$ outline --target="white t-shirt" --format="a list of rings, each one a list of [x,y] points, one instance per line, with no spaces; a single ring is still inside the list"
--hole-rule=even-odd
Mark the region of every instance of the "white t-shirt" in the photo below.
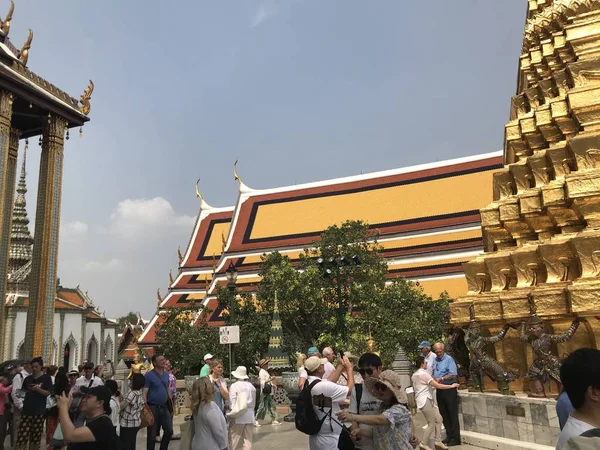
[[[436,354],[432,351],[430,351],[426,357],[425,355],[425,360],[427,364],[427,367],[426,372],[430,374],[431,375],[433,374],[434,362],[436,358]]]
[[[433,401],[433,389],[430,384],[433,379],[431,375],[424,369],[420,368],[413,374],[411,378],[414,391],[415,395],[416,404],[418,409],[422,409],[429,399]]]
[[[381,414],[381,401],[371,395],[364,385],[362,387],[362,393],[360,403],[360,409],[357,408],[357,403],[356,388],[353,388],[350,401],[350,405],[348,411],[354,414],[367,415],[377,415]],[[373,450],[374,446],[372,437],[361,436],[360,443],[357,445],[363,450]],[[360,423],[358,428],[365,429],[371,429],[373,426]]]
[[[585,422],[570,416],[561,432],[556,446],[556,450],[561,450],[564,445],[571,437],[580,435],[584,432],[589,430],[595,427]]]
[[[243,391],[246,392],[247,398],[247,409],[241,414],[234,418],[235,424],[254,424],[254,408],[256,400],[256,389],[249,381],[239,380],[231,385],[229,393],[230,397],[229,401],[232,409],[235,405],[238,393]]]
[[[112,422],[114,426],[118,428],[119,426],[120,406],[117,399],[115,397],[111,397],[110,402],[111,413],[110,416]]]
[[[331,415],[335,420],[325,419],[320,431],[317,435],[309,436],[309,446],[310,450],[327,450],[336,449],[340,433],[342,429],[337,420],[337,414],[340,410],[340,403],[344,402],[348,393],[348,388],[324,379],[315,384],[311,392],[313,396],[323,395],[332,401]],[[326,408],[324,413],[317,406],[313,406],[318,418],[321,419],[330,412]],[[311,383],[319,378],[309,376],[306,383]]]
[[[260,381],[261,393],[266,383],[270,380],[270,376],[268,372],[265,369],[261,368],[259,372],[259,373],[258,377]]]
[[[331,374],[335,371],[335,368],[332,363],[328,361],[324,366],[324,371],[323,380],[327,380]]]
[[[101,378],[94,375],[93,374],[91,379],[88,379],[84,376],[79,377],[76,381],[75,386],[76,391],[79,391],[81,387],[91,387],[89,388],[100,386],[104,384]]]

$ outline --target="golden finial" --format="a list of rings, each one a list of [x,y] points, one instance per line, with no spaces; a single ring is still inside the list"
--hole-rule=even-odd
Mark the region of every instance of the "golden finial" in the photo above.
[[[234,168],[233,169],[234,173],[234,177],[235,181],[237,181],[240,185],[243,184],[243,183],[237,172],[237,166],[238,160],[236,160],[234,164]]]
[[[178,256],[179,264],[181,267],[183,260],[183,256],[181,252],[181,248],[179,246],[178,249]]]
[[[212,207],[208,204],[206,202],[201,194],[199,190],[199,186],[200,178],[199,178],[196,183],[196,195],[200,200],[201,209],[203,210],[212,209]]]
[[[11,5],[8,13],[3,21],[0,21],[0,29],[5,35],[6,37],[9,33],[10,27],[10,22],[12,19],[14,11],[15,6],[13,0],[11,0]]]
[[[212,271],[213,277],[215,276],[216,272],[217,262],[215,254],[213,252],[212,259],[213,257],[213,262]]]
[[[222,254],[225,250],[226,244],[226,240],[223,230],[222,233],[222,237],[221,235],[222,245]]]
[[[208,274],[205,274],[204,278],[205,286],[205,295],[208,295],[209,284],[208,281]]]
[[[19,59],[22,64],[26,66],[28,61],[28,56],[32,41],[33,37],[33,33],[31,29],[29,29],[29,34],[27,39],[20,52],[20,54]]]
[[[174,282],[174,280],[172,274],[172,270],[169,270],[169,279],[171,286]]]
[[[161,304],[163,300],[161,296],[160,289],[159,287],[157,290],[157,298],[158,306],[160,307]]]
[[[90,100],[95,87],[93,81],[89,79],[89,84],[81,96],[80,99],[81,106],[79,108],[80,112],[86,115],[88,115],[91,109],[91,105]]]

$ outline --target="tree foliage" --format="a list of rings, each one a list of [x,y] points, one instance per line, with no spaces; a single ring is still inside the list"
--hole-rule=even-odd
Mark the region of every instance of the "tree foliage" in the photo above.
[[[138,319],[137,313],[130,311],[130,312],[123,316],[118,318],[117,320],[117,324],[118,328],[117,329],[119,333],[123,331],[125,327],[128,323],[135,324],[137,323]]]
[[[208,309],[199,308],[193,302],[182,308],[170,308],[160,314],[165,314],[166,319],[158,328],[156,336],[158,345],[158,351],[171,361],[172,367],[179,369],[176,375],[181,376],[198,374],[203,364],[202,356],[208,352],[215,352],[219,345],[218,328],[208,326],[207,318],[213,312]],[[197,326],[190,326],[195,322]]]
[[[258,298],[272,300],[277,294],[282,322],[283,334],[282,346],[288,353],[303,352],[312,345],[323,347],[327,345],[342,350],[359,354],[367,350],[369,332],[375,341],[376,346],[386,364],[391,364],[399,347],[403,347],[410,357],[415,356],[418,343],[424,339],[436,340],[441,338],[449,307],[445,298],[438,302],[425,295],[418,285],[402,279],[398,279],[386,286],[387,263],[381,254],[381,248],[377,241],[377,233],[360,221],[347,221],[341,225],[329,227],[311,249],[302,253],[296,269],[289,258],[276,252],[263,256],[260,274],[262,278],[258,291]],[[347,263],[338,270],[347,336],[345,340],[341,339],[338,323],[339,301],[337,289],[338,273],[335,269],[328,276],[324,272],[324,267],[316,262],[322,257],[326,267],[330,260],[336,261],[342,256],[350,260],[356,255],[360,264]],[[338,266],[332,263],[329,267]]]

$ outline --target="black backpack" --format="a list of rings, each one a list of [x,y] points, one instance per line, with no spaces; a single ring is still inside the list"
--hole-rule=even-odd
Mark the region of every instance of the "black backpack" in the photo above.
[[[271,395],[272,391],[272,386],[270,382],[267,382],[263,387],[262,392],[264,396],[266,396]]]
[[[312,387],[322,380],[314,380],[311,384],[305,383],[303,388],[298,397],[296,404],[296,411],[295,422],[297,430],[298,430],[308,435],[315,435],[319,433],[322,425],[328,414],[327,414],[321,419],[319,419],[313,407],[312,394]]]

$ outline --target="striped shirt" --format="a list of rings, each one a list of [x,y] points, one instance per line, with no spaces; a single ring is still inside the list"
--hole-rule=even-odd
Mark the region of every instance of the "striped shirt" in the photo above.
[[[120,419],[119,423],[121,427],[130,428],[139,427],[141,423],[141,412],[144,406],[144,401],[141,389],[136,391],[130,391],[125,399],[128,403],[127,406],[120,411]]]

